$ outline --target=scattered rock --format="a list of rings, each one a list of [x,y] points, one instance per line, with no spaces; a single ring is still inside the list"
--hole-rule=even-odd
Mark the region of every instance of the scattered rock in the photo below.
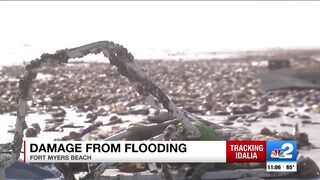
[[[320,113],[320,106],[318,105],[313,105],[311,108],[310,112],[315,113]]]
[[[288,107],[292,105],[287,101],[283,100],[285,101],[283,101],[276,103],[276,106],[283,107]]]
[[[98,114],[93,112],[89,112],[88,114],[87,112],[86,119],[88,119],[84,122],[87,123],[92,123],[93,122],[97,119],[98,115]]]
[[[268,109],[268,104],[262,104],[258,109],[258,111],[268,111],[269,107]]]
[[[46,124],[46,126],[44,130],[44,132],[51,132],[60,131],[58,130],[59,124],[50,124],[52,123],[48,124],[50,123]]]
[[[233,125],[235,123],[231,121],[224,121],[223,124],[226,125]]]
[[[9,133],[15,133],[15,128],[12,128],[7,131]]]
[[[229,115],[230,113],[226,111],[219,110],[215,112],[212,114],[220,116]]]
[[[250,113],[257,110],[262,111],[267,111],[271,105],[275,105],[292,107],[296,105],[309,104],[315,112],[320,111],[318,107],[320,94],[319,91],[301,90],[280,90],[269,92],[263,92],[261,89],[261,82],[256,77],[262,71],[264,67],[250,66],[243,65],[239,60],[240,67],[232,61],[219,62],[213,61],[190,61],[182,63],[170,61],[157,61],[157,66],[149,62],[140,62],[143,67],[148,70],[151,79],[155,79],[160,87],[164,87],[168,90],[168,94],[182,107],[190,107],[201,114],[209,113],[214,114],[218,109],[224,111],[225,109],[224,105],[232,103],[237,104],[244,104],[242,108],[233,108],[234,113]],[[109,112],[116,113],[120,115],[128,113],[125,107],[133,107],[141,104],[142,98],[137,95],[134,89],[130,85],[129,81],[118,74],[115,68],[111,68],[110,64],[90,63],[85,63],[86,69],[81,65],[77,65],[65,66],[53,69],[44,67],[41,71],[45,74],[52,76],[47,80],[39,79],[33,83],[33,88],[36,93],[33,93],[31,98],[35,101],[28,103],[31,107],[36,109],[43,108],[47,109],[61,105],[77,107],[80,112],[97,111],[98,107],[102,107],[108,112],[99,112],[98,115],[103,116],[108,115]],[[3,80],[0,85],[7,88],[1,90],[0,109],[0,113],[11,112],[16,110],[16,105],[11,97],[15,97],[18,87],[18,81]],[[6,79],[19,77],[24,68],[21,66],[14,66],[1,69],[2,76]],[[261,105],[255,109],[250,105]],[[59,73],[59,77],[54,75]]]
[[[297,142],[298,149],[300,149],[302,147],[310,145],[309,141],[308,134],[304,133],[296,133],[294,137]]]
[[[26,133],[25,131],[25,136],[28,137],[36,137],[38,133],[38,132],[35,128],[31,127],[32,128],[27,128]]]
[[[65,118],[63,117],[55,117],[51,120],[54,122],[64,122]]]
[[[273,106],[277,105],[283,107],[292,107],[306,105],[311,106],[310,113],[316,113],[320,112],[319,104],[320,100],[320,91],[312,90],[280,90],[269,92],[262,92],[260,83],[256,76],[263,68],[247,66],[236,66],[234,62],[200,61],[195,61],[180,63],[159,61],[155,67],[153,62],[141,62],[150,74],[150,78],[156,80],[160,87],[165,87],[178,105],[194,112],[202,114],[207,113],[217,115],[244,114],[254,113],[258,110],[267,113],[260,117],[272,118],[281,117],[279,111],[266,112]],[[81,66],[70,66],[55,68],[43,68],[44,74],[59,74],[58,78],[54,77],[46,82],[39,80],[35,81],[32,89],[37,93],[30,93],[34,102],[28,104],[36,113],[38,109],[52,110],[53,122],[47,123],[44,131],[57,131],[59,127],[69,127],[62,124],[67,113],[62,109],[52,108],[63,104],[67,107],[75,107],[78,112],[95,112],[100,116],[105,116],[112,112],[121,115],[128,115],[127,106],[130,113],[139,114],[147,114],[146,109],[135,105],[141,104],[142,100],[131,86],[129,82],[108,65],[104,65],[92,63],[86,69]],[[16,111],[16,99],[12,98],[17,94],[18,82],[5,81],[1,81],[1,86],[6,88],[0,89],[0,113]],[[262,135],[274,135],[270,130],[261,130],[261,135],[251,135],[244,130],[235,129],[233,133],[226,130],[225,136],[231,139],[241,140],[264,139]],[[308,144],[308,135],[300,133],[294,137],[288,133],[280,133],[274,136],[288,140],[297,139],[299,147]],[[229,124],[235,122],[247,121],[243,125],[250,125],[259,118],[254,116],[239,117],[231,116],[224,123]],[[91,132],[97,132],[102,123],[98,123],[84,129],[82,133],[69,134],[71,139],[79,139],[84,134]],[[11,78],[19,77],[23,67],[3,68],[0,72]],[[286,116],[303,119],[302,124],[310,123],[310,117],[299,115],[296,111]],[[30,133],[30,137],[41,131],[36,126],[32,126],[25,131]],[[123,122],[118,116],[111,118],[109,123],[114,124]],[[87,114],[89,123],[95,121],[93,116]],[[308,171],[313,168],[300,171],[306,174],[313,174]],[[168,118],[153,120],[158,123]],[[311,172],[319,172],[319,168]],[[253,108],[262,103],[261,107]]]
[[[118,106],[116,106],[112,108],[111,107],[111,111],[110,109],[111,113],[115,113],[119,115],[128,115],[129,114],[127,110],[126,110],[124,106],[120,105]]]
[[[293,140],[294,138],[294,136],[287,132],[281,132],[277,134],[276,133],[276,137],[277,137],[283,140]]]
[[[37,123],[33,123],[32,125],[31,123],[31,127],[32,127],[37,130],[38,135],[41,131],[40,125]]]
[[[109,121],[110,122],[104,125],[113,125],[119,123],[123,123],[122,119],[117,116],[112,116]]]
[[[133,114],[140,115],[138,114],[144,115],[148,115],[149,113],[149,107],[145,105],[138,105],[134,106],[131,106],[129,109],[129,114]]]
[[[62,141],[77,140],[81,140],[82,135],[81,134],[81,133],[76,132],[72,131],[69,133],[70,134],[61,138]]]
[[[235,121],[237,122],[241,123],[239,122],[244,122],[245,120],[241,118],[239,118]]]
[[[251,105],[238,105],[234,104],[229,106],[228,105],[227,110],[228,112],[234,114],[245,114],[257,112],[256,111]]]
[[[293,127],[294,125],[287,123],[280,123],[280,127],[281,126]]]
[[[291,111],[290,111],[286,113],[285,116],[290,116],[288,117],[294,116],[295,113]]]
[[[60,108],[59,109],[51,114],[53,118],[54,116],[54,118],[57,117],[64,117],[66,115],[66,111],[64,109]]]
[[[234,121],[238,119],[243,118],[243,116],[236,115],[232,115],[227,117],[227,121]]]
[[[312,124],[314,123],[310,120],[302,120],[301,122],[304,124]]]
[[[274,134],[267,128],[263,128],[262,130],[261,128],[260,134],[268,136],[272,136]]]
[[[262,112],[264,113],[260,114],[260,117],[265,118],[277,118],[281,117],[281,115],[279,111],[271,111],[267,112]]]
[[[309,116],[305,114],[300,114],[299,117],[301,119],[310,119],[310,116]]]
[[[107,110],[104,108],[100,108],[97,112],[98,115],[101,116],[107,116],[109,114]]]
[[[246,116],[246,117],[245,121],[248,122],[252,123],[250,122],[256,122],[258,120],[258,116],[256,115],[250,115]]]

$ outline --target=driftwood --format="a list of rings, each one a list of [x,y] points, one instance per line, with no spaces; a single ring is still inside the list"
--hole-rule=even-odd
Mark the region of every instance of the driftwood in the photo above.
[[[119,73],[128,78],[131,83],[133,84],[140,95],[144,96],[146,101],[153,107],[159,110],[160,106],[159,103],[179,120],[183,123],[186,128],[186,136],[191,139],[200,137],[200,132],[193,125],[191,121],[170,99],[160,88],[151,81],[143,69],[134,61],[134,57],[122,46],[109,41],[101,41],[71,49],[60,50],[53,54],[44,54],[38,59],[32,60],[25,68],[26,71],[19,81],[19,94],[17,112],[17,117],[14,138],[11,144],[11,155],[7,156],[1,155],[0,160],[0,175],[2,175],[5,168],[9,166],[19,158],[23,141],[23,130],[27,127],[26,124],[25,118],[27,111],[27,101],[28,95],[32,82],[35,78],[40,67],[67,63],[69,59],[80,58],[89,54],[94,54],[103,53],[103,55],[109,59],[111,65],[116,66]],[[102,168],[101,171],[94,173],[92,178],[99,176],[102,172]]]

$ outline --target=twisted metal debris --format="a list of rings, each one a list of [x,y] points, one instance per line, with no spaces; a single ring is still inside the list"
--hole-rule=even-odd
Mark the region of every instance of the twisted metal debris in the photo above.
[[[189,117],[184,113],[180,111],[180,110],[160,88],[152,82],[144,70],[136,63],[135,63],[133,55],[127,51],[127,49],[122,46],[109,41],[101,41],[70,49],[60,50],[53,54],[42,54],[40,58],[31,61],[25,68],[26,71],[19,81],[19,94],[14,138],[9,148],[6,146],[6,150],[10,151],[11,149],[10,155],[2,156],[0,158],[0,176],[4,176],[3,174],[4,169],[14,163],[19,158],[23,141],[23,130],[27,127],[26,124],[25,117],[28,109],[27,102],[28,95],[32,82],[35,78],[40,67],[45,66],[50,66],[67,63],[69,59],[80,58],[90,54],[97,54],[102,52],[104,56],[108,58],[111,65],[117,66],[117,71],[122,75],[128,78],[131,83],[133,84],[140,95],[144,96],[146,101],[154,108],[159,109],[160,107],[159,103],[185,125],[186,131],[186,137],[191,139],[200,137],[200,133],[198,129],[194,127]],[[89,175],[87,179],[94,178],[102,174],[104,170],[108,165],[103,163],[94,172]]]

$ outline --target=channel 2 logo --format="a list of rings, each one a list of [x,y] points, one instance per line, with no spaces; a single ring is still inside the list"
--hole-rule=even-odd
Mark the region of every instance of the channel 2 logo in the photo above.
[[[267,158],[266,156],[267,161],[279,162],[282,161],[296,161],[297,151],[296,153],[297,145],[296,141],[267,141],[267,154],[266,152]]]
[[[294,148],[292,144],[290,143],[286,143],[282,145],[281,148],[281,149],[276,149],[271,152],[271,158],[289,159],[292,158],[292,154],[290,154],[293,150]],[[282,149],[286,149],[285,151],[283,150]],[[285,148],[289,147],[288,148],[288,149]]]
[[[296,141],[267,141],[266,146],[267,144],[266,153],[266,168],[267,172],[296,172],[297,170],[297,145]]]

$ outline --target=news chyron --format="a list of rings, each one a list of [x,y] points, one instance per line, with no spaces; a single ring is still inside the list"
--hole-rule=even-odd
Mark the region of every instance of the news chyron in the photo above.
[[[297,145],[296,141],[282,141],[278,140],[260,141],[54,141],[50,142],[44,141],[40,141],[33,139],[25,139],[24,146],[24,161],[32,163],[99,163],[108,162],[106,163],[122,162],[147,162],[170,163],[266,163],[266,172],[297,172]]]

